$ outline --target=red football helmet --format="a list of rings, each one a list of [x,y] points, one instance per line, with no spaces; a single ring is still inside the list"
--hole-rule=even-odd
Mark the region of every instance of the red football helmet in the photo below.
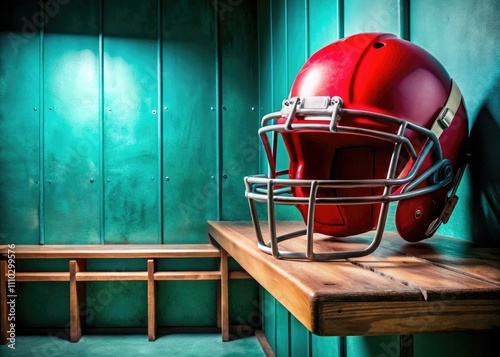
[[[395,217],[396,227],[401,237],[410,242],[416,242],[432,236],[440,224],[447,221],[457,200],[455,193],[466,165],[466,143],[468,135],[468,119],[460,90],[440,63],[426,51],[414,44],[390,34],[358,34],[332,43],[312,55],[299,72],[291,89],[289,99],[284,99],[281,111],[264,116],[259,132],[269,163],[269,174],[245,177],[246,192],[260,249],[279,258],[326,260],[364,256],[374,251],[381,241],[390,202],[398,201]],[[315,232],[337,237],[356,235],[376,228],[375,238],[366,249],[347,252],[317,253],[313,251],[313,236]],[[275,204],[295,205],[305,220],[306,229],[276,237]],[[264,241],[254,201],[267,202],[270,239],[268,243]],[[277,245],[282,241],[305,234],[308,241],[306,252],[283,251]],[[276,171],[278,135],[286,145],[289,161],[288,170]]]

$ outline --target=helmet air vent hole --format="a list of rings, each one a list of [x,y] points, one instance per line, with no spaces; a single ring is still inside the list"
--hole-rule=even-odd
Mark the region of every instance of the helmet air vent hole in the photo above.
[[[375,49],[379,49],[385,46],[385,43],[379,42],[377,42],[373,44],[373,46]]]

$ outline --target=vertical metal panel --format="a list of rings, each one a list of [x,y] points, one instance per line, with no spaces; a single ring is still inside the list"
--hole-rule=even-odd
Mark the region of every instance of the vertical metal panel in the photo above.
[[[286,357],[290,356],[290,333],[291,329],[290,322],[290,317],[291,315],[282,304],[277,301],[276,304],[276,319],[278,327],[276,331],[276,349],[275,351],[277,356],[282,356]]]
[[[186,322],[189,322],[189,326],[214,326],[216,322],[215,306],[216,296],[216,283],[212,281],[167,281],[158,283],[158,294],[162,300],[169,303],[159,303],[157,314],[158,322],[160,326],[186,326]]]
[[[338,32],[339,26],[343,26],[343,22],[339,12],[339,3],[343,3],[343,0],[332,1],[330,0],[317,0],[309,2],[309,40],[310,46],[309,51],[309,55],[313,54],[314,52],[336,40],[340,37],[339,30]]]
[[[331,336],[319,336],[312,334],[311,343],[312,347],[312,351],[311,356],[318,357],[343,357],[341,349],[341,342],[340,344],[341,337]]]
[[[258,27],[259,31],[258,36],[259,41],[258,46],[259,57],[258,61],[259,67],[259,124],[262,117],[273,110],[272,105],[273,74],[272,71],[272,33],[270,28],[271,24],[271,18],[272,14],[270,5],[270,1],[258,1]],[[260,172],[266,172],[267,168],[267,161],[266,156],[262,149],[260,149]],[[257,132],[255,134],[257,137]]]
[[[292,1],[288,0],[287,13],[287,23],[288,23],[286,35],[287,43],[288,44],[287,49],[288,64],[287,69],[287,87],[289,91],[297,74],[307,58],[306,55],[306,38],[308,37],[307,20],[307,12],[304,11],[307,1],[303,0],[299,1],[296,0]]]
[[[30,1],[19,1],[15,2],[2,2],[0,20],[0,169],[0,244],[37,244],[39,240],[39,116],[39,29],[32,20],[39,11],[37,4]]]
[[[263,315],[263,330],[268,341],[270,345],[274,352],[277,351],[277,344],[276,337],[277,331],[281,326],[276,319],[276,301],[271,294],[261,287],[262,292],[261,297],[261,311]]]
[[[311,334],[292,314],[290,317],[290,357],[300,357],[309,356],[311,353]]]
[[[271,27],[272,35],[272,50],[273,54],[272,58],[273,88],[273,111],[280,111],[283,99],[287,98],[290,89],[288,85],[288,72],[287,65],[288,59],[287,46],[288,46],[286,33],[287,25],[286,0],[274,0],[271,2],[272,8],[272,14],[273,14]]]
[[[130,0],[126,1],[111,0],[103,2],[104,46],[104,150],[105,239],[106,243],[159,243],[161,234],[158,222],[158,162],[158,146],[157,59],[157,2],[152,0],[138,2]]]
[[[167,281],[158,283],[158,298],[169,303],[159,304],[157,312],[158,326],[182,326],[187,320],[191,326],[213,326],[216,322],[216,282],[201,282],[201,283],[190,281]],[[158,270],[166,271],[195,270],[213,270],[217,269],[217,259],[166,259],[158,261]]]
[[[399,13],[398,0],[356,0],[352,1],[346,1],[344,5],[345,15],[345,37],[356,33],[365,32],[385,32],[399,34],[399,21],[400,17]]]
[[[351,336],[347,337],[346,346],[347,356],[371,357],[372,356],[399,356],[400,349],[399,336],[395,335],[389,336],[377,336],[361,337]]]
[[[147,327],[147,282],[143,281],[103,281],[101,282],[87,282],[86,317],[86,322],[88,327]],[[142,259],[88,259],[87,271],[133,271],[146,270],[146,260]]]
[[[497,109],[500,105],[500,49],[498,45],[500,36],[500,2],[493,0],[483,1],[480,6],[473,0],[460,1],[456,0],[443,3],[427,1],[411,2],[411,9],[410,29],[412,41],[425,48],[441,62],[460,87],[466,104],[472,140],[470,149],[476,153],[468,169],[478,170],[465,175],[457,193],[460,199],[448,224],[441,226],[437,233],[469,239],[484,240],[498,239],[500,227],[498,212],[500,208],[500,187],[498,183],[500,165],[496,153],[500,150],[496,133],[500,132],[500,120]],[[442,14],[442,21],[437,21],[433,14]],[[490,132],[494,135],[483,135]],[[490,148],[484,153],[484,148]],[[481,137],[475,134],[482,133]]]
[[[250,219],[247,201],[244,195],[243,177],[258,170],[258,160],[259,154],[257,133],[258,127],[258,92],[257,39],[257,30],[255,26],[257,13],[257,7],[254,1],[244,0],[233,4],[224,2],[225,7],[218,12],[220,27],[222,105],[221,146],[222,173],[221,184],[222,201],[221,210],[221,220],[243,220]]]
[[[216,102],[215,71],[216,21],[215,9],[211,1],[184,2],[169,0],[163,2],[163,27],[162,32],[163,62],[162,69],[164,130],[163,134],[164,176],[164,239],[166,243],[179,242],[206,242],[206,219],[216,219],[217,213],[216,130]]]
[[[98,2],[74,1],[66,4],[47,3],[44,10],[47,17],[44,33],[44,104],[43,108],[44,122],[44,172],[45,244],[79,243],[96,243],[100,241],[100,195],[98,98]]]

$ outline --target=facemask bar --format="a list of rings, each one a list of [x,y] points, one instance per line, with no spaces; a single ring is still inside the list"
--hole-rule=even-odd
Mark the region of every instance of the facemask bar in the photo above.
[[[390,202],[418,196],[437,190],[447,185],[452,179],[452,171],[445,168],[451,165],[448,160],[443,160],[441,149],[437,136],[431,131],[405,120],[382,114],[342,108],[342,98],[316,97],[299,99],[295,97],[284,101],[282,111],[269,114],[263,117],[259,133],[268,157],[269,169],[267,177],[260,175],[245,177],[246,195],[249,201],[250,210],[260,249],[276,258],[290,259],[325,260],[345,259],[369,255],[379,246],[383,235]],[[309,180],[283,179],[279,177],[288,175],[288,170],[276,172],[277,146],[277,132],[307,130],[352,133],[394,142],[394,147],[386,179],[350,180]],[[317,253],[313,252],[314,218],[315,206],[323,204],[349,205],[356,204],[374,204],[380,203],[381,207],[374,239],[365,249],[356,251],[325,253]],[[274,207],[275,203],[293,205],[308,204],[308,216],[306,229],[277,236],[277,231]],[[318,188],[341,188],[357,187],[384,187],[384,194],[377,196],[343,197],[317,197]],[[395,124],[399,126],[397,134],[369,129],[338,125],[344,116],[366,117],[373,120]],[[280,250],[278,244],[283,241],[305,235],[307,238],[307,253]],[[269,233],[270,240],[267,244],[264,239],[254,201],[267,202]],[[406,149],[415,164],[405,177],[395,178],[397,165],[402,148]],[[419,155],[405,135],[406,130],[412,130],[428,138]],[[293,186],[309,187],[310,193],[309,197],[296,197],[288,195]],[[422,174],[416,177],[419,170],[424,161],[431,152],[434,157],[434,164]],[[433,175],[434,184],[418,189],[416,187]],[[292,123],[296,117],[304,117],[304,122],[308,119],[314,119],[314,123]],[[406,185],[400,193],[392,194],[392,187]],[[287,117],[285,124],[274,124],[273,119]],[[271,131],[273,135],[273,142],[271,146],[267,135]],[[321,120],[325,120],[325,124],[317,124]]]

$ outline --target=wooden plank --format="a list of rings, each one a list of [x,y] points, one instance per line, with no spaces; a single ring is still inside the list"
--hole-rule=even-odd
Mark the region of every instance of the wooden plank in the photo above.
[[[138,244],[122,245],[118,244],[108,245],[95,245],[22,245],[16,246],[16,259],[40,259],[63,258],[73,259],[80,258],[147,258],[151,259],[156,258],[200,258],[219,257],[221,252],[211,244]],[[0,247],[0,255],[6,256],[7,252],[6,246]]]
[[[156,271],[156,260],[150,258],[147,263],[148,271],[148,333],[148,337],[149,341],[155,341],[157,332],[156,306],[156,284],[154,275]]]
[[[82,335],[84,329],[86,310],[86,295],[85,282],[77,282],[76,274],[86,269],[86,260],[82,259],[72,260],[69,262],[70,278],[70,342],[78,342]]]
[[[220,264],[220,273],[221,303],[221,307],[220,311],[221,315],[221,319],[222,339],[224,341],[229,341],[229,308],[228,285],[228,258],[227,252],[223,249],[221,249]]]
[[[500,286],[484,280],[479,276],[471,276],[458,269],[450,269],[444,265],[437,265],[432,262],[420,257],[407,256],[390,248],[394,239],[387,239],[375,252],[368,256],[348,259],[349,261],[359,266],[406,285],[411,286],[421,291],[424,300],[442,300],[442,296],[453,294],[455,299],[472,298],[479,299],[500,298]],[[358,249],[365,247],[371,242],[372,238],[364,235],[360,237],[337,239],[324,238],[316,240],[316,244],[324,250],[331,249],[339,250]],[[500,275],[500,269],[496,272]]]
[[[131,281],[135,280],[144,281],[148,279],[148,272],[135,271],[133,272],[78,272],[76,275],[76,281]]]
[[[156,281],[161,280],[221,280],[221,274],[217,271],[179,271],[173,272],[169,271],[169,272],[162,271],[154,273],[154,278]]]
[[[454,271],[458,271],[466,275],[495,284],[500,285],[500,261],[498,258],[500,255],[500,248],[484,246],[471,242],[451,237],[435,236],[418,244],[408,244],[403,240],[394,232],[387,232],[382,243],[382,247],[410,256],[417,257]]]
[[[317,312],[317,320],[318,325],[314,327],[317,335],[362,335],[407,334],[489,330],[500,328],[500,305],[497,300],[459,300],[449,299],[440,301],[423,301],[419,302],[405,301],[372,302],[368,304],[364,302],[325,302]]]
[[[70,281],[70,272],[17,272],[16,275],[16,281],[23,282],[31,282],[52,281],[66,281],[64,282]]]
[[[351,335],[432,332],[472,329],[500,328],[499,304],[500,288],[488,278],[484,279],[462,270],[449,259],[450,268],[445,264],[436,264],[417,255],[409,256],[399,251],[400,247],[393,248],[391,238],[384,242],[376,252],[366,257],[341,261],[327,262],[293,261],[276,259],[258,249],[252,222],[220,222],[210,221],[208,225],[209,234],[253,277],[313,333],[324,335]],[[333,240],[319,235],[315,245],[315,251],[357,249],[369,243],[369,236]],[[294,239],[281,243],[284,249],[305,249],[306,240]],[[295,222],[279,223],[278,234],[298,229],[302,224]],[[472,313],[464,310],[470,305]],[[490,261],[483,258],[483,263]],[[424,323],[430,319],[432,323]]]

